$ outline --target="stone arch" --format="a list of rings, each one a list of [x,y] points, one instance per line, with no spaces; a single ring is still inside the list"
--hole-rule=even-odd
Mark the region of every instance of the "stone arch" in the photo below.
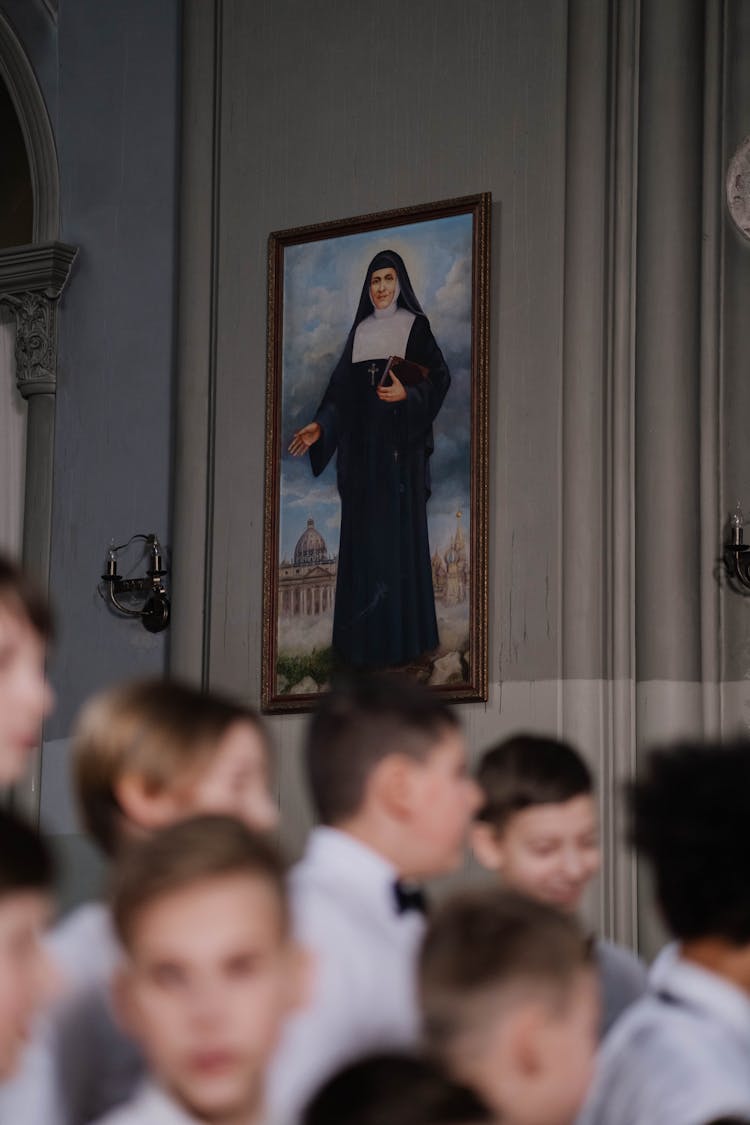
[[[15,32],[4,16],[0,12],[0,73],[8,89],[16,111],[23,134],[30,166],[34,201],[33,243],[57,240],[59,233],[59,175],[55,142],[51,124],[43,96],[29,59]]]

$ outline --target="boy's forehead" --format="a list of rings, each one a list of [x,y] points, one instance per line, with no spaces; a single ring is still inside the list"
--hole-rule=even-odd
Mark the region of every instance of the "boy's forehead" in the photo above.
[[[169,946],[195,952],[206,951],[236,934],[241,934],[250,941],[279,939],[284,930],[285,910],[279,889],[264,874],[251,872],[237,872],[200,880],[156,894],[135,910],[129,928],[129,944],[131,955],[161,950]]]
[[[560,802],[546,802],[527,806],[510,814],[506,821],[503,831],[516,830],[563,830],[568,829],[585,831],[596,826],[597,818],[596,804],[592,794],[585,793]]]

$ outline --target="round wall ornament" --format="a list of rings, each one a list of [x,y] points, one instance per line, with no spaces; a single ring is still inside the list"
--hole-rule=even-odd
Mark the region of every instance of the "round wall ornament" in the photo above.
[[[726,181],[726,190],[728,210],[737,229],[746,239],[750,240],[750,136],[746,136],[737,148],[728,166]]]

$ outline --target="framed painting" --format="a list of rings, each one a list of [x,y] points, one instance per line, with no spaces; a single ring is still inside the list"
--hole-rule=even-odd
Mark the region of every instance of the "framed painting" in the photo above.
[[[270,234],[269,268],[262,701],[265,711],[306,710],[327,690],[338,669],[396,670],[419,680],[451,700],[482,700],[487,698],[488,406],[490,195],[486,193]]]

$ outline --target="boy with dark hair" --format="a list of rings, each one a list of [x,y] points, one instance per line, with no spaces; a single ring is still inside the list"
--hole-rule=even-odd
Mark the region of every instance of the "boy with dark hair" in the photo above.
[[[598,1020],[598,993],[589,944],[574,919],[556,909],[514,893],[486,888],[449,900],[430,922],[420,958],[419,987],[426,1045],[449,1067],[457,1079],[473,1087],[503,1121],[516,1125],[570,1125],[580,1108],[592,1073]]]
[[[668,926],[680,945],[661,954],[650,975],[648,994],[629,1010],[603,1045],[594,1086],[582,1119],[588,1125],[653,1125],[697,1125],[713,1119],[750,1116],[750,883],[744,862],[750,816],[750,743],[744,741],[726,745],[683,745],[651,753],[645,771],[632,790],[633,840],[653,868],[658,902]]]
[[[476,776],[485,799],[472,830],[472,845],[479,863],[500,876],[504,885],[568,912],[578,911],[584,893],[601,866],[593,779],[587,764],[573,747],[555,739],[520,733],[484,753]],[[644,993],[647,981],[646,969],[632,953],[610,942],[599,939],[595,946],[602,996],[602,1034],[606,1033],[624,1010]]]
[[[29,1034],[33,1015],[45,1000],[50,998],[54,983],[54,971],[40,941],[41,930],[47,925],[52,909],[53,866],[49,850],[39,835],[11,814],[0,810],[0,1083],[12,1075],[17,1068],[24,1045]]]
[[[22,778],[33,752],[39,745],[42,720],[52,707],[53,696],[45,675],[45,650],[52,631],[52,623],[47,601],[27,574],[7,558],[0,556],[0,787],[10,785]]]
[[[413,1044],[418,1032],[414,977],[416,954],[425,926],[414,884],[457,867],[461,860],[467,824],[478,804],[477,787],[467,774],[465,744],[455,715],[433,695],[403,678],[381,675],[352,681],[323,700],[309,727],[306,749],[306,766],[313,802],[323,823],[312,832],[304,858],[292,872],[291,889],[297,936],[317,957],[317,979],[312,1004],[288,1027],[271,1075],[270,1103],[280,1120],[294,1119],[313,1090],[339,1066],[366,1051]]]
[[[106,1116],[106,1125],[199,1125],[258,1125],[265,1119],[264,1092],[266,1066],[286,1016],[304,997],[306,961],[291,937],[282,863],[275,850],[232,817],[204,816],[176,824],[126,851],[121,860],[114,881],[113,914],[116,930],[126,955],[115,981],[116,1000],[122,1020],[142,1048],[150,1068],[150,1078],[131,1102]]]
[[[278,809],[270,793],[271,749],[258,713],[236,702],[174,682],[148,680],[119,685],[97,694],[83,707],[73,735],[72,750],[74,777],[83,821],[106,855],[112,858],[133,839],[200,812],[232,814],[259,831],[274,828]],[[37,1121],[46,1125],[82,1125],[129,1097],[143,1070],[141,1054],[112,1018],[109,983],[122,955],[107,904],[96,902],[79,907],[54,929],[47,943],[63,977],[63,993],[35,1036],[20,1076],[2,1093],[0,1120]]]
[[[454,1081],[436,1060],[407,1053],[385,1052],[367,1057],[350,1064],[332,1078],[318,1091],[303,1114],[301,1125],[427,1125],[481,1125],[485,1123],[499,1124],[499,1120],[471,1089]]]

